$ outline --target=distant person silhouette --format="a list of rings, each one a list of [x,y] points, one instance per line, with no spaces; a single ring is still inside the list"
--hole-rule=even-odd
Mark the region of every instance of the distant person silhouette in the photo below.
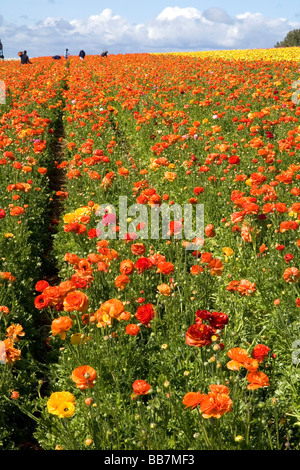
[[[69,51],[67,48],[65,51],[65,56],[64,54],[65,59],[68,59],[69,55]]]
[[[0,38],[0,59],[4,59],[3,48],[3,46]]]
[[[104,51],[103,53],[102,51],[101,57],[107,57],[108,53],[108,51]]]
[[[21,65],[28,64],[32,64],[32,62],[30,62],[30,60],[27,54],[27,52],[25,49],[20,56],[21,61]]]
[[[86,55],[84,50],[82,50],[79,52],[79,56],[82,61],[85,57],[85,55]]]

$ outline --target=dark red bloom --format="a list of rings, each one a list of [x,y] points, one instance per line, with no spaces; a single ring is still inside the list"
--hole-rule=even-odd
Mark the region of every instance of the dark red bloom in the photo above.
[[[146,304],[139,306],[135,315],[137,319],[141,323],[145,325],[148,325],[153,318],[155,314],[155,312],[152,304],[150,303],[148,304]]]

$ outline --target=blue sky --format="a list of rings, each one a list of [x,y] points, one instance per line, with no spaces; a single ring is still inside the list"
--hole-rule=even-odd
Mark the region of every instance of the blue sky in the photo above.
[[[4,46],[4,56],[14,58],[19,50],[26,49],[31,57],[46,55],[62,54],[67,46],[71,53],[77,55],[80,49],[84,48],[87,54],[98,54],[107,49],[109,53],[154,52],[227,49],[269,48],[284,38],[288,31],[300,27],[300,0],[271,1],[254,0],[247,2],[235,0],[208,0],[198,1],[188,0],[184,1],[152,0],[146,3],[134,0],[112,0],[108,1],[96,0],[1,0],[0,9],[0,37]]]

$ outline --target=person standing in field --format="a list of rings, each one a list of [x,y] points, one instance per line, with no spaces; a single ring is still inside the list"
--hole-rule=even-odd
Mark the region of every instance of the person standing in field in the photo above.
[[[0,38],[0,59],[4,59],[3,48],[3,46]]]
[[[79,52],[79,56],[82,61],[85,57],[85,55],[86,55],[84,50],[82,50]]]
[[[24,51],[20,57],[21,61],[21,65],[28,64],[32,64],[32,62],[30,62],[30,60],[27,54],[27,52],[25,49]]]
[[[64,55],[65,59],[68,59],[69,55],[69,52],[67,48],[65,51],[65,57]]]

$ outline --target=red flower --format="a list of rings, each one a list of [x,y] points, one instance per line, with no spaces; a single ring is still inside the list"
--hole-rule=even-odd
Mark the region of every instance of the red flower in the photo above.
[[[255,346],[251,354],[251,357],[255,359],[259,362],[261,363],[268,354],[270,350],[270,348],[262,344],[259,344]]]
[[[144,380],[136,380],[132,385],[134,393],[135,396],[140,395],[146,395],[148,394],[150,389],[151,389],[151,385],[149,384]]]
[[[215,331],[212,327],[202,323],[200,321],[195,324],[189,327],[186,333],[185,339],[187,344],[190,346],[200,347],[205,346],[209,346],[212,342],[212,336],[215,335]]]
[[[155,314],[155,312],[151,303],[147,304],[139,306],[135,315],[137,319],[141,323],[145,325],[148,325],[153,318]]]
[[[151,262],[148,258],[144,257],[140,257],[136,262],[135,264],[135,268],[138,269],[140,275],[144,270],[147,270],[151,268],[153,266]]]
[[[34,303],[36,308],[40,310],[40,309],[47,308],[49,305],[49,298],[42,294],[39,294],[35,299]]]

